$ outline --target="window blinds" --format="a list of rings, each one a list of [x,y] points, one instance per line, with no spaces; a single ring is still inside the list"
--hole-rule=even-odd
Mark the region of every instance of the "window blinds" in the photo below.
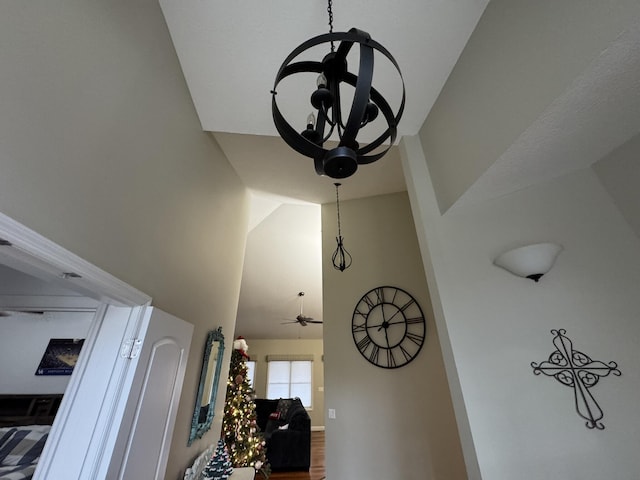
[[[275,355],[267,355],[266,358],[267,362],[278,361],[313,361],[314,359],[313,354],[279,354]]]

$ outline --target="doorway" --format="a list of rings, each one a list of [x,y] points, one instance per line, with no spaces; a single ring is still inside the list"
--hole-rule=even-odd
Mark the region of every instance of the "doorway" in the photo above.
[[[150,302],[151,298],[0,213],[0,264],[16,272],[24,284],[39,285],[43,288],[39,293],[65,292],[70,295],[33,295],[28,299],[11,291],[3,299],[2,309],[29,316],[44,315],[44,311],[84,310],[93,316],[86,331],[86,338],[54,420],[35,472],[33,479],[56,478],[57,472],[62,472],[66,478],[102,478],[100,473],[108,468],[124,409],[127,375],[133,375],[132,366],[113,355],[113,346],[118,349],[123,338],[134,337],[143,319],[146,307]],[[112,344],[110,350],[104,347],[109,340]],[[74,306],[64,306],[65,301],[70,301]],[[29,314],[29,310],[40,312]]]

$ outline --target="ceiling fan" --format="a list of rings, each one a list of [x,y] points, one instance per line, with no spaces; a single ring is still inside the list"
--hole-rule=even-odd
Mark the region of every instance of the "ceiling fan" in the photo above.
[[[304,292],[299,292],[298,295],[300,298],[300,314],[296,318],[296,319],[292,321],[282,322],[282,324],[290,324],[297,323],[303,326],[307,326],[307,324],[320,324],[324,323],[320,320],[314,320],[313,318],[303,315],[303,302]]]

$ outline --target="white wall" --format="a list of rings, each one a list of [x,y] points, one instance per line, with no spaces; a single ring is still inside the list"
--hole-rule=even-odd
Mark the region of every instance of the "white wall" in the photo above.
[[[640,13],[640,3],[636,0],[564,0],[560,2],[552,0],[492,0],[488,4],[419,133],[423,143],[441,212],[450,208],[488,168],[496,162],[532,124],[575,80],[625,29],[637,24]]]
[[[322,340],[301,339],[297,340],[285,339],[270,340],[260,339],[246,339],[249,346],[249,355],[252,361],[256,361],[255,381],[254,386],[257,398],[266,398],[268,366],[266,355],[291,355],[300,354],[313,355],[312,402],[312,408],[308,410],[311,420],[312,427],[324,427],[324,377],[323,344]]]
[[[317,319],[322,319],[321,298],[322,283],[321,256],[321,216],[320,205],[305,205],[284,203],[275,208],[258,223],[247,236],[239,307],[235,334],[246,338],[271,339],[322,339],[322,326],[310,324],[307,329],[283,322],[294,320],[299,313],[303,299],[304,315]],[[254,195],[251,208],[259,212],[265,201]],[[298,295],[301,290],[306,294],[302,300]],[[289,265],[293,268],[282,268]],[[268,330],[263,327],[269,325]]]
[[[95,314],[88,312],[47,312],[43,314],[18,314],[0,318],[0,387],[0,394],[53,394],[64,393],[71,376],[36,376],[35,373],[45,350],[51,338],[85,338]]]
[[[443,347],[448,370],[457,372],[460,385],[451,385],[455,404],[466,408],[473,445],[462,431],[464,451],[469,465],[476,454],[480,472],[471,473],[469,478],[489,480],[527,479],[600,480],[604,478],[634,479],[640,469],[637,399],[640,394],[639,352],[640,324],[637,320],[640,309],[640,243],[590,168],[532,188],[440,217],[420,143],[414,138],[403,140],[405,170],[426,266],[431,272],[429,285],[439,293],[438,328],[451,342]],[[622,376],[605,378],[591,391],[604,411],[604,431],[588,430],[575,410],[573,392],[553,379],[533,375],[530,363],[546,360],[554,349],[550,329],[564,328],[577,349],[597,360],[618,362]],[[512,275],[492,264],[492,259],[507,248],[542,241],[553,241],[565,246],[554,267],[538,284]],[[457,409],[464,430],[466,421]]]
[[[219,438],[225,390],[219,389],[213,428],[204,438],[187,446],[205,340],[208,331],[221,326],[228,341],[233,337],[248,219],[248,194],[212,136],[202,131],[157,0],[90,2],[71,0],[10,1],[0,2],[0,206],[1,212],[152,297],[154,306],[194,324],[195,329],[165,478],[180,479],[197,454]],[[226,378],[231,348],[226,348],[222,376]]]
[[[323,234],[323,318],[325,366],[325,408],[336,410],[336,419],[326,419],[326,466],[328,479],[421,480],[460,480],[466,477],[433,314],[407,195],[403,192],[340,203],[342,229],[346,248],[353,257],[353,265],[343,272],[333,269],[331,257],[335,247],[336,212],[335,204],[322,205]],[[427,318],[427,332],[425,344],[415,360],[399,369],[382,369],[371,364],[356,350],[351,331],[351,322],[354,309],[361,297],[372,288],[385,285],[396,286],[409,292],[416,298]]]
[[[604,158],[592,166],[594,170],[624,217],[640,238],[640,187],[640,163],[638,159],[640,155],[640,133],[629,141],[619,147]]]
[[[36,300],[40,301],[44,301],[48,298],[53,301],[62,300],[74,300],[67,297],[80,297],[81,294],[61,287],[52,282],[48,282],[0,264],[0,308],[10,305],[14,302],[19,300],[14,297],[19,297],[23,303],[30,303],[34,300],[33,296],[43,297]],[[6,299],[5,296],[12,296]]]

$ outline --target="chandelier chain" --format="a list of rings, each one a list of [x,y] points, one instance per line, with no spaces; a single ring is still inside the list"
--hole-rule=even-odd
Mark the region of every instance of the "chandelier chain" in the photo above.
[[[332,34],[333,32],[333,21],[332,0],[328,0],[328,5],[327,9],[329,18],[329,33]],[[335,52],[335,48],[333,40],[331,42],[331,52],[333,53]]]

